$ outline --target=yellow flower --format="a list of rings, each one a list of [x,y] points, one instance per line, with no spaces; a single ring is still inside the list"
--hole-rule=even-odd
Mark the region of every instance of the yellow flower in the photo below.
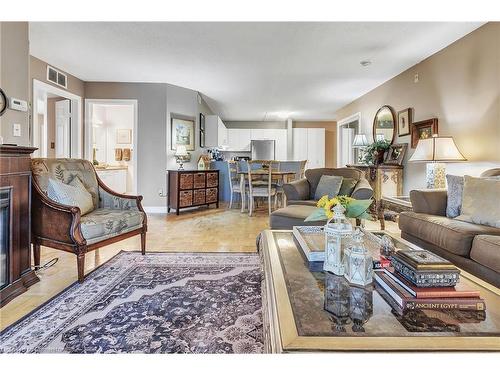
[[[325,206],[324,211],[325,209],[325,214],[328,219],[331,219],[333,216],[334,215],[330,208],[326,208]]]
[[[329,201],[328,196],[329,195],[324,195],[324,197],[323,195],[317,203],[317,206],[318,208],[325,207],[326,203]]]

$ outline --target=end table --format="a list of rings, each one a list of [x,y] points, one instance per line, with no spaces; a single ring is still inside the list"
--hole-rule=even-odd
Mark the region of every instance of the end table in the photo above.
[[[413,211],[411,202],[409,196],[382,196],[378,203],[377,214],[380,221],[381,230],[385,230],[385,219],[397,222],[400,213],[406,211]]]

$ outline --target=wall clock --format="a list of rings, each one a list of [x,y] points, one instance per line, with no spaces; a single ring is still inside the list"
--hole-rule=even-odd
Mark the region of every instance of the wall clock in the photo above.
[[[4,113],[7,107],[7,98],[3,90],[0,87],[0,116]]]

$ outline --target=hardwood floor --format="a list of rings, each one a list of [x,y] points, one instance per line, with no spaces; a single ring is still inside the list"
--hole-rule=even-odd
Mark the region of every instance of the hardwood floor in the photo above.
[[[251,217],[237,209],[228,210],[225,206],[218,209],[197,209],[183,212],[178,217],[175,213],[165,214],[148,214],[147,251],[212,252],[256,252],[256,236],[268,226],[269,221],[267,207],[258,208]],[[0,331],[48,300],[77,280],[76,255],[48,248],[42,247],[41,254],[41,265],[55,257],[60,259],[53,267],[36,272],[41,281],[29,288],[29,290],[15,299],[0,310]],[[89,272],[105,262],[122,250],[128,251],[140,249],[140,235],[99,249],[86,255],[85,264],[85,273]],[[390,222],[386,225],[386,230],[396,233],[399,232],[395,223]],[[369,229],[379,229],[378,221],[366,224]]]

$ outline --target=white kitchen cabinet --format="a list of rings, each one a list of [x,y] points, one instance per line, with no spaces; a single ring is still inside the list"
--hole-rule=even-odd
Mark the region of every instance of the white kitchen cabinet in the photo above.
[[[325,166],[325,128],[293,128],[293,159],[298,161],[301,160],[307,160],[306,169],[321,168]]]
[[[227,151],[247,152],[251,151],[250,145],[251,141],[251,129],[245,129],[229,128],[227,130],[228,138],[227,142],[228,144]]]
[[[106,169],[102,170],[98,169],[96,171],[99,177],[104,183],[108,187],[118,193],[123,194],[127,192],[127,169]]]
[[[228,130],[220,117],[215,115],[209,115],[205,117],[205,147],[215,147],[228,148]]]

